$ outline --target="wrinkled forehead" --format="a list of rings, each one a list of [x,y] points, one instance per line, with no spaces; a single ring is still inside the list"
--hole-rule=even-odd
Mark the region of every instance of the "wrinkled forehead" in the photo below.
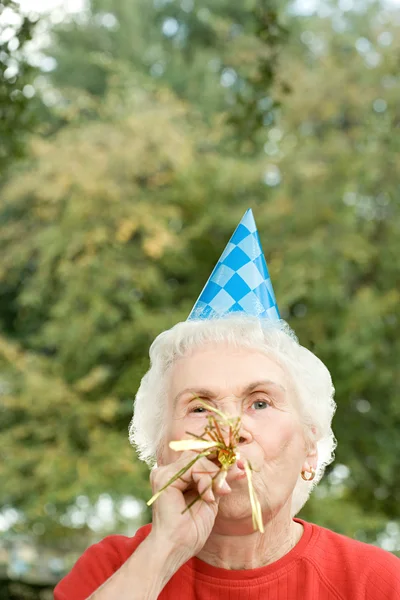
[[[223,342],[219,343],[208,343],[197,349],[191,351],[183,357],[176,360],[170,370],[168,397],[173,406],[179,397],[186,391],[193,390],[193,394],[222,397],[230,395],[240,397],[252,386],[259,383],[264,383],[277,388],[288,395],[292,394],[292,388],[287,372],[274,356],[263,351],[242,347],[235,347]],[[201,391],[211,392],[208,394],[200,394]]]

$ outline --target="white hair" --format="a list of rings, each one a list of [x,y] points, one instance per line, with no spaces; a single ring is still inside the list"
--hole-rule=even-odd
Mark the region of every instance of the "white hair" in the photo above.
[[[178,324],[157,336],[150,349],[150,368],[142,379],[135,401],[134,415],[129,428],[129,440],[136,448],[140,459],[145,461],[151,466],[155,465],[157,451],[165,433],[164,416],[166,412],[169,370],[177,359],[208,343],[226,343],[238,347],[261,351],[274,359],[289,375],[299,402],[301,416],[308,442],[316,443],[318,451],[318,466],[313,483],[304,481],[299,474],[292,498],[292,516],[296,515],[307,500],[312,489],[321,478],[326,467],[333,459],[333,453],[336,443],[331,427],[331,422],[336,406],[333,398],[334,390],[330,374],[325,365],[312,353],[300,345],[294,333],[284,321],[261,320],[244,315],[206,320],[190,320]]]

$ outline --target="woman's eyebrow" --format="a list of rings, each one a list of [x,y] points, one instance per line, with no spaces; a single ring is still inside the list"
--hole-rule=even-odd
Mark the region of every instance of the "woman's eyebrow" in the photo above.
[[[245,396],[253,391],[258,387],[275,387],[279,388],[282,392],[286,393],[286,388],[281,384],[275,381],[267,379],[268,380],[261,380],[254,383],[252,383],[243,390],[242,394]]]
[[[214,399],[219,395],[213,391],[206,388],[186,388],[177,394],[173,401],[174,406],[180,397],[186,394],[191,393],[194,399],[197,397],[201,398],[205,398]],[[278,388],[286,394],[287,389],[281,384],[272,380],[267,379],[251,383],[243,389],[240,395],[244,397],[246,396],[258,387],[263,386],[273,386]]]
[[[186,388],[180,392],[176,395],[173,401],[174,406],[179,399],[179,398],[184,395],[190,393],[192,394],[193,399],[197,398],[202,398],[206,397],[210,399],[216,398],[217,394],[214,392],[208,389],[204,388]]]

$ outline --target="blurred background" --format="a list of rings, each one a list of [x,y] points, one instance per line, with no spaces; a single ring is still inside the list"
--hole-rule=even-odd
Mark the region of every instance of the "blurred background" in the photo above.
[[[147,468],[138,462],[126,436],[135,392],[148,364],[148,347],[158,333],[186,317],[245,209],[253,208],[282,315],[296,331],[301,343],[315,352],[332,371],[338,408],[333,424],[338,443],[336,459],[300,516],[337,531],[400,554],[400,325],[399,321],[400,245],[400,2],[357,0],[37,0],[0,1],[0,599],[50,599],[53,586],[88,545],[111,533],[131,534],[151,517],[144,504],[150,493]]]

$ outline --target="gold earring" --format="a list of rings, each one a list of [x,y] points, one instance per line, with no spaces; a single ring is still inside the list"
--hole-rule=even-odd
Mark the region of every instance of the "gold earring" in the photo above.
[[[301,473],[301,476],[303,480],[308,481],[312,481],[314,478],[316,473],[314,469],[311,467],[310,471],[303,470]]]

